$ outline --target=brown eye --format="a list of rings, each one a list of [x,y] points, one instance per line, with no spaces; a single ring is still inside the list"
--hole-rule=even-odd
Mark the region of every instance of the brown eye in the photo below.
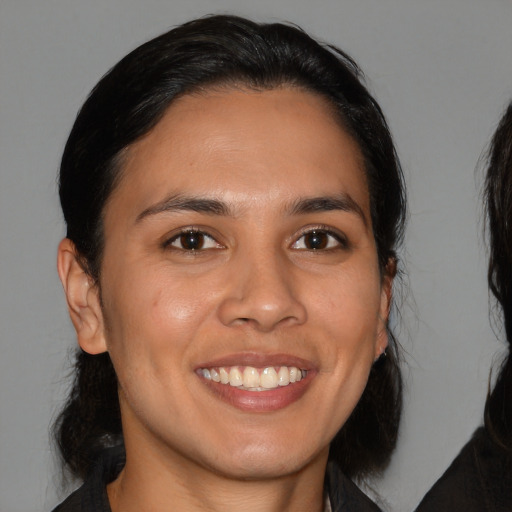
[[[180,237],[180,243],[182,248],[189,251],[194,250],[199,250],[203,247],[204,243],[204,234],[197,232],[189,232],[183,233]]]
[[[215,248],[219,248],[220,246],[213,238],[204,232],[192,230],[188,230],[177,235],[170,240],[167,245],[174,248],[184,251],[191,252]]]
[[[325,249],[327,246],[329,241],[329,237],[326,232],[318,231],[313,231],[304,235],[304,244],[307,249],[312,250]]]
[[[339,235],[328,230],[316,229],[304,233],[292,246],[293,249],[306,250],[313,251],[334,249],[347,247],[347,241]]]

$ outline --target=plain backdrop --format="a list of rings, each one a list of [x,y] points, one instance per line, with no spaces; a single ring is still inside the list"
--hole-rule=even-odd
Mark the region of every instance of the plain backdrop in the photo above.
[[[388,472],[372,483],[387,510],[409,512],[446,467],[481,421],[490,367],[503,348],[490,326],[480,192],[482,173],[476,166],[502,111],[512,95],[512,2],[501,0],[229,0],[0,0],[0,499],[0,512],[33,512],[51,509],[62,496],[58,470],[49,441],[49,424],[62,403],[68,382],[70,348],[76,343],[55,269],[56,246],[64,232],[55,185],[60,156],[77,111],[95,82],[126,53],[144,41],[188,19],[210,13],[232,12],[262,21],[291,20],[319,38],[335,43],[355,58],[367,75],[368,83],[387,115],[401,158],[409,188],[410,219],[403,258],[408,276],[399,328],[399,337],[407,353],[405,410],[399,445]]]

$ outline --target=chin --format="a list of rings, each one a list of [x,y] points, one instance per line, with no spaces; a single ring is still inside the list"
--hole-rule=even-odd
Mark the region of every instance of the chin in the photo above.
[[[247,480],[265,480],[282,478],[299,472],[314,461],[325,458],[327,461],[328,451],[328,446],[319,453],[301,452],[292,453],[280,443],[277,450],[275,444],[266,445],[262,443],[237,447],[232,447],[229,451],[230,455],[229,459],[217,458],[211,468],[217,473],[230,479]]]

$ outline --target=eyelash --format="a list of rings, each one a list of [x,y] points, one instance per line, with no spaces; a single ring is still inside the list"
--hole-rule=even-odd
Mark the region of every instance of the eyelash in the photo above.
[[[314,252],[320,251],[324,252],[328,251],[345,250],[350,249],[350,245],[348,240],[345,235],[335,231],[326,226],[317,226],[304,229],[304,230],[292,245],[293,249]],[[324,235],[332,239],[327,241],[327,247],[313,248],[308,248],[306,247],[302,248],[294,247],[301,240],[310,235],[314,235],[317,234]],[[329,247],[333,239],[336,245]]]
[[[299,237],[295,240],[291,246],[292,249],[312,252],[346,250],[350,248],[350,244],[345,236],[325,226],[314,226],[303,230]],[[164,242],[163,248],[179,251],[189,254],[197,254],[204,251],[212,249],[220,249],[224,248],[215,238],[206,232],[195,228],[185,228]],[[326,245],[318,248],[298,247],[299,242],[309,235],[313,236],[318,235],[327,237],[331,240],[324,241]],[[200,246],[197,248],[188,248],[183,247],[184,237],[193,235],[202,237],[199,241]],[[181,239],[181,247],[173,245]],[[210,246],[204,247],[205,242]],[[332,244],[333,239],[335,244]]]
[[[173,236],[164,242],[163,247],[167,249],[168,248],[190,254],[197,254],[200,252],[211,249],[219,249],[224,247],[216,241],[215,238],[210,235],[206,232],[199,229],[191,228],[186,228]],[[174,245],[174,243],[180,240],[183,242],[183,237],[188,236],[192,236],[194,235],[202,237],[201,243],[200,247],[196,248],[188,249],[182,246],[180,247]],[[204,247],[205,242],[213,246],[208,247]]]

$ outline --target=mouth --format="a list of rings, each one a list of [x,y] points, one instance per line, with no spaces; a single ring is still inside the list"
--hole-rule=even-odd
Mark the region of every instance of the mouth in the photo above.
[[[262,392],[289,386],[300,381],[307,376],[308,371],[294,366],[268,366],[263,368],[259,368],[251,366],[219,366],[221,367],[200,368],[198,371],[203,378],[207,380],[236,388],[242,390],[254,392]]]
[[[270,412],[285,408],[300,399],[307,391],[317,372],[314,363],[296,357],[282,354],[270,355],[250,353],[242,353],[229,356],[199,365],[194,371],[212,394],[237,409],[248,412]]]

